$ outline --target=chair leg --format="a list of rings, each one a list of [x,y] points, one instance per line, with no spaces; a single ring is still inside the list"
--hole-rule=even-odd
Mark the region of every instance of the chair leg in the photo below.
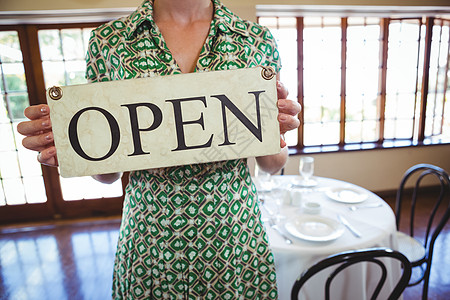
[[[422,293],[422,300],[426,300],[429,298],[427,297],[428,291],[428,280],[425,280],[424,283]]]
[[[428,298],[429,279],[430,275],[430,271],[431,265],[427,265],[426,272],[425,270],[424,278],[422,294],[422,300],[427,300]]]

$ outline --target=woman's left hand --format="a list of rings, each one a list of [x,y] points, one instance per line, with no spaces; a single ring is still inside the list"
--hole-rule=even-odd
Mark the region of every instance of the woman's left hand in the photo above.
[[[284,140],[284,134],[288,131],[296,129],[299,127],[300,123],[298,116],[301,110],[301,106],[298,102],[293,100],[287,99],[288,95],[288,91],[286,87],[279,81],[277,81],[277,92],[278,100],[277,104],[279,112],[278,117],[279,124],[281,137],[280,138],[280,145],[282,149],[286,146],[286,142]]]

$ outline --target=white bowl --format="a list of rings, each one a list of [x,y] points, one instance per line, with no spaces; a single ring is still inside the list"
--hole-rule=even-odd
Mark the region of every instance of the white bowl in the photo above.
[[[320,203],[309,201],[302,203],[303,212],[307,214],[319,214],[321,211],[321,207]]]

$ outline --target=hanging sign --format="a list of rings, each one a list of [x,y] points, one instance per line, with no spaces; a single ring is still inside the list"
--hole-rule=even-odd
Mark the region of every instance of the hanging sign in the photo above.
[[[275,74],[272,68],[255,67],[255,68],[195,73],[86,84],[51,88],[47,89],[47,96],[61,176],[68,177],[92,175],[217,161],[274,154],[280,151],[276,82]]]

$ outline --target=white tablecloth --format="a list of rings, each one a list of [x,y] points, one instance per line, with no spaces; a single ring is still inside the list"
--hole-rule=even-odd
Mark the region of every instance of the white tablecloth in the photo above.
[[[374,247],[387,247],[393,249],[397,248],[395,236],[396,227],[394,214],[390,207],[381,198],[367,190],[346,182],[327,178],[315,178],[319,185],[309,189],[294,187],[289,184],[299,177],[293,176],[273,176],[274,180],[280,183],[278,186],[292,195],[295,188],[297,197],[301,194],[301,201],[313,201],[321,204],[321,216],[337,219],[337,214],[343,214],[362,234],[361,238],[356,237],[346,228],[344,234],[335,240],[326,242],[315,242],[299,239],[289,234],[284,227],[284,223],[291,218],[303,214],[303,210],[300,206],[288,204],[281,206],[281,213],[287,217],[280,224],[285,233],[292,239],[293,244],[288,245],[280,235],[266,224],[266,228],[275,259],[279,296],[279,300],[290,299],[290,293],[295,280],[302,272],[315,263],[330,255],[350,250]],[[367,290],[373,290],[376,269],[369,266],[361,267],[355,267],[347,270],[345,283],[337,283],[333,289],[334,299],[354,299],[363,300],[370,297],[371,293],[367,294]],[[367,199],[358,205],[373,203],[382,203],[382,207],[361,209],[356,211],[351,211],[348,204],[329,199],[326,194],[326,190],[334,187],[348,187],[360,190],[368,195]],[[323,299],[324,284],[319,281],[325,278],[318,279],[301,291],[302,299]],[[388,278],[379,299],[385,299],[401,273],[399,264],[394,263],[388,266]],[[266,198],[264,206],[273,212],[276,207],[267,193],[260,193],[260,197]],[[274,193],[282,197],[286,195],[279,191]],[[263,219],[267,216],[267,212],[262,209]]]

